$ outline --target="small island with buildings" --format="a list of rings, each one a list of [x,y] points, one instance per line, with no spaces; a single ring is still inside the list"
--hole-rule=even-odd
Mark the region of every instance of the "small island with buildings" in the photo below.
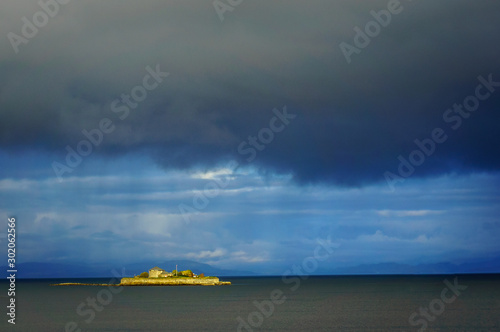
[[[199,275],[194,274],[191,270],[180,271],[174,270],[172,272],[168,272],[158,267],[154,267],[147,272],[144,272],[137,276],[128,278],[122,278],[120,284],[124,286],[145,286],[168,285],[229,285],[232,283],[225,281],[220,281],[218,277],[206,276],[202,273]]]
[[[169,286],[192,285],[210,286],[221,285],[229,285],[232,283],[228,281],[220,281],[218,277],[206,276],[202,273],[198,275],[194,274],[191,270],[179,271],[176,269],[171,272],[168,272],[158,267],[154,267],[147,272],[144,272],[139,275],[132,277],[126,277],[122,278],[117,286]],[[72,283],[59,283],[52,286],[70,286],[74,285],[97,286],[107,286],[107,284],[94,284]]]

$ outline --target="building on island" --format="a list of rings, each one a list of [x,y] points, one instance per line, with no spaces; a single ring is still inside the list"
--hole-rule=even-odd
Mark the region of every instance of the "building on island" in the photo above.
[[[172,277],[175,275],[171,272],[164,272],[160,274],[159,277]]]
[[[194,278],[198,278],[199,276],[195,274],[190,270],[183,271],[179,271],[175,270],[171,272],[168,272],[163,269],[156,266],[155,267],[149,270],[149,274],[148,277],[151,278],[165,278],[177,276],[181,276]]]
[[[155,267],[149,270],[149,278],[156,278],[160,276],[160,275],[165,273],[166,271],[158,267]]]

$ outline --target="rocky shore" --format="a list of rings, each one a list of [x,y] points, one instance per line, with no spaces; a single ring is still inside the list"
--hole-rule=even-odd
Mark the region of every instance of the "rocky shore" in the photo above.
[[[194,278],[187,278],[189,277],[181,278],[139,278],[135,277],[133,278],[122,278],[119,284],[100,284],[78,283],[66,283],[52,284],[51,286],[120,286],[178,286],[183,285],[194,286],[199,285],[203,286],[207,286],[230,285],[232,282],[225,281],[221,281],[216,277]]]
[[[191,278],[185,277],[187,278],[122,278],[120,284],[120,285],[125,286],[150,286],[173,285],[200,285],[204,286],[223,285],[229,285],[232,283],[224,281],[220,281],[218,277]]]

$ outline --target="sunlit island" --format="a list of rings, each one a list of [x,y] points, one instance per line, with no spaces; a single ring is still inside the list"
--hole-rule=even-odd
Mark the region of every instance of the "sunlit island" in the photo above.
[[[159,267],[155,267],[146,272],[144,272],[139,275],[132,278],[122,278],[120,284],[126,286],[173,285],[229,285],[232,283],[225,281],[220,281],[218,277],[206,276],[202,273],[199,275],[194,274],[191,270],[180,271],[174,270],[171,272],[167,272]]]
[[[172,272],[168,272],[158,267],[154,267],[147,272],[144,272],[137,276],[131,277],[124,277],[117,286],[152,286],[199,285],[205,286],[224,285],[230,285],[232,282],[224,281],[220,281],[218,277],[206,276],[202,273],[198,275],[194,274],[191,270],[180,271],[174,270]],[[96,284],[74,283],[59,283],[52,286],[66,286],[77,285],[100,286],[109,286],[106,284]]]

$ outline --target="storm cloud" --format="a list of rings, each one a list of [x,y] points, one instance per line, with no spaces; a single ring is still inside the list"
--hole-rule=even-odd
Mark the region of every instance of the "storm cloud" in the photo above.
[[[0,43],[0,148],[6,151],[34,150],[54,155],[54,160],[63,163],[69,146],[74,148],[85,137],[81,131],[98,128],[102,119],[109,118],[116,128],[105,136],[92,157],[111,158],[129,153],[145,153],[164,169],[210,167],[232,159],[246,164],[248,155],[238,152],[239,145],[269,126],[275,108],[297,116],[284,130],[276,134],[251,163],[263,173],[290,174],[296,181],[359,186],[384,181],[385,171],[398,175],[399,155],[407,159],[417,147],[415,140],[431,139],[434,128],[442,128],[447,141],[436,143],[435,151],[411,174],[417,177],[499,170],[500,164],[498,149],[500,142],[500,88],[494,84],[480,91],[489,95],[457,125],[457,119],[443,118],[444,114],[476,91],[481,79],[500,82],[500,46],[498,42],[500,3],[461,1],[401,1],[401,10],[366,46],[351,56],[350,64],[339,45],[344,42],[355,46],[356,26],[363,30],[374,17],[370,12],[387,9],[389,1],[245,1],[220,21],[211,1],[75,1],[59,6],[58,12],[27,43],[19,44],[17,53],[7,35],[8,31],[22,36],[23,16],[30,20],[41,7],[36,3],[10,1],[1,5],[1,31],[5,34]],[[142,83],[148,67],[170,73],[122,120],[112,109],[113,102]]]

